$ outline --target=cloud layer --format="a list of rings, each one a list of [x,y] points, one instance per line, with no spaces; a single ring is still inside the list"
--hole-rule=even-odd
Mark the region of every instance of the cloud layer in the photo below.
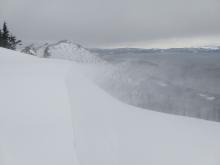
[[[0,21],[6,20],[9,24],[9,27],[21,38],[27,40],[52,40],[69,39],[83,44],[86,46],[107,46],[124,44],[129,43],[148,43],[151,41],[173,38],[180,38],[208,36],[215,36],[220,35],[220,0],[21,0],[17,1],[13,0],[0,0],[1,3],[0,8]]]

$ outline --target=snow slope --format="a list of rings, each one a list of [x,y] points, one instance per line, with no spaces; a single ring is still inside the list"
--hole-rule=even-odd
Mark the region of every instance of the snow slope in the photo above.
[[[60,164],[71,165],[76,164],[77,161],[75,156],[73,131],[71,115],[67,92],[65,84],[65,75],[70,67],[69,63],[62,61],[51,61],[37,58],[32,56],[19,53],[0,48],[0,101],[0,165],[62,165]]]
[[[101,73],[99,77],[105,77],[97,83],[112,95],[125,102],[132,105],[156,111],[205,119],[220,122],[220,56],[219,52],[205,52],[191,53],[188,49],[180,51],[179,49],[173,52],[156,52],[143,53],[139,52],[129,53],[129,51],[124,53],[117,53],[117,50],[108,52],[112,54],[106,55],[107,51],[103,51],[100,57],[105,60],[113,66],[112,73],[110,74]],[[103,68],[99,68],[100,72],[107,66],[103,66]]]
[[[0,84],[1,91],[0,96],[0,165],[27,165],[31,164],[52,165],[74,164],[87,165],[104,165],[122,164],[131,165],[135,164],[142,165],[177,165],[220,165],[220,123],[165,114],[141,109],[124,104],[114,99],[87,79],[84,75],[84,67],[77,63],[58,60],[40,59],[4,49],[0,49],[0,75],[1,79]]]
[[[77,44],[75,44],[69,41],[59,41],[58,43],[49,45],[46,49],[45,52],[45,57],[47,57],[59,59],[63,59],[70,60],[81,63],[94,63],[99,62],[99,58],[95,56],[87,50],[81,46]]]
[[[149,109],[156,111],[180,115],[204,119],[214,121],[220,121],[220,75],[219,77],[220,62],[219,49],[211,49],[212,47],[157,49],[137,49],[133,48],[111,49],[87,49],[77,44],[65,40],[52,44],[48,44],[36,43],[25,47],[22,51],[26,53],[41,57],[64,59],[88,65],[93,65],[92,70],[91,67],[87,70],[87,76],[89,76],[102,88],[115,97],[124,102],[139,107]]]
[[[40,57],[53,58],[58,59],[62,59],[69,60],[81,63],[95,63],[103,61],[98,57],[96,56],[85,48],[84,48],[80,45],[67,40],[63,40],[56,43],[52,43],[38,44],[32,44],[21,49],[21,52]]]

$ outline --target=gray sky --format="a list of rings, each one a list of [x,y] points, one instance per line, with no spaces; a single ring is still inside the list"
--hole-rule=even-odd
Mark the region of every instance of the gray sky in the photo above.
[[[46,40],[50,41],[68,39],[81,44],[87,47],[151,47],[182,46],[192,46],[202,44],[220,44],[220,0],[0,0],[0,22],[7,21],[9,27],[13,33],[23,40],[40,40],[38,41]]]

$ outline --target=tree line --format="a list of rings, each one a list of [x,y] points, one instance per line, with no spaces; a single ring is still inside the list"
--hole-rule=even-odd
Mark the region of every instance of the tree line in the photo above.
[[[21,45],[21,40],[17,40],[16,38],[8,29],[6,22],[4,22],[2,28],[1,30],[0,28],[0,47],[4,47],[5,48],[15,50],[17,45]]]

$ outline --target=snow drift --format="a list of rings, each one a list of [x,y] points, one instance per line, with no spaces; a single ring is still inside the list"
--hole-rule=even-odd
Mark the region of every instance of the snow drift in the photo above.
[[[165,114],[141,109],[124,104],[114,99],[92,83],[85,77],[83,72],[84,68],[80,64],[59,60],[45,59],[41,59],[0,48],[0,86],[1,90],[0,97],[0,165],[33,165],[37,164],[48,165],[78,164],[83,165],[104,165],[122,164],[131,165],[135,164],[144,165],[148,164],[153,165],[177,165],[220,165],[220,124],[213,122]]]

